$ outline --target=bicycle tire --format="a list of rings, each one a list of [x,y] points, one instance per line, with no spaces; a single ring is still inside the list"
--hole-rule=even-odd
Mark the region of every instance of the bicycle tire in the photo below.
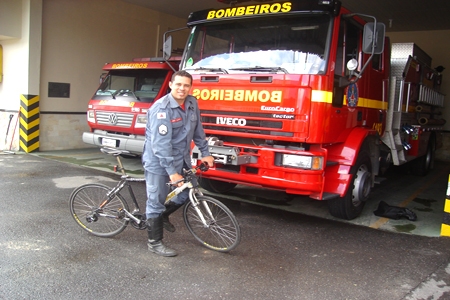
[[[184,223],[190,232],[201,244],[210,249],[221,252],[227,252],[232,250],[237,247],[240,242],[241,236],[240,227],[236,218],[234,215],[223,203],[216,199],[206,196],[196,196],[200,203],[197,207],[199,208],[209,226],[206,227],[203,223],[197,212],[190,201],[185,205],[183,212]],[[205,204],[208,205],[214,220],[209,215],[205,209]]]
[[[129,221],[125,219],[121,210],[125,209],[129,211],[127,203],[120,194],[117,193],[111,201],[101,210],[96,210],[106,198],[107,194],[112,188],[102,184],[85,184],[75,189],[72,193],[70,197],[69,203],[71,214],[78,225],[91,234],[100,237],[112,237],[122,232],[127,226]]]

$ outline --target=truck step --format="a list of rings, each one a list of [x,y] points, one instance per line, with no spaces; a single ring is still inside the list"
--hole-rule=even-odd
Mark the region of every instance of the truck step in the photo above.
[[[387,179],[383,177],[377,177],[379,176],[375,177],[374,182],[374,184],[380,184]]]

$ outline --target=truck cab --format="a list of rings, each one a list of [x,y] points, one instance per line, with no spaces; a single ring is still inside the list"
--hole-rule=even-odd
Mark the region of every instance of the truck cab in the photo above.
[[[91,132],[83,132],[83,142],[95,146],[106,146],[129,151],[133,154],[138,155],[142,154],[145,136],[146,118],[147,111],[153,102],[165,95],[169,92],[169,84],[172,74],[178,69],[179,59],[174,57],[168,62],[158,61],[148,58],[139,58],[129,62],[106,63],[103,69],[106,73],[102,78],[100,85],[88,103],[87,120]]]

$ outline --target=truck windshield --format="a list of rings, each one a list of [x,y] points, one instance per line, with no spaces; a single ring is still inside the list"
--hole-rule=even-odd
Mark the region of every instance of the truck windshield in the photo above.
[[[110,71],[92,98],[94,100],[112,100],[149,102],[153,102],[155,98],[158,94],[167,76],[168,70],[143,69],[125,70],[124,68]]]
[[[331,17],[327,14],[303,15],[298,14],[282,17],[242,19],[237,20],[206,23],[193,27],[187,45],[182,67],[191,72],[238,73],[253,73],[257,72],[307,74],[320,74],[325,71],[328,52],[329,37],[331,30]]]

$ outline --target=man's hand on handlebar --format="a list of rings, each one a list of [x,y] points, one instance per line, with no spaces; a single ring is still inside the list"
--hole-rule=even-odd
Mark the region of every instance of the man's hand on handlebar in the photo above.
[[[169,176],[170,178],[170,182],[174,185],[178,187],[182,186],[184,182],[182,179],[183,179],[183,176],[177,173],[176,173]],[[212,156],[206,156],[201,159],[202,163],[209,167],[208,168],[204,169],[205,168],[201,168],[202,171],[206,171],[210,166],[211,167],[213,167],[214,163],[214,157]]]
[[[176,184],[177,187],[181,187],[179,186],[183,185],[183,180],[182,182],[183,176],[177,173],[174,174],[169,176],[171,181],[171,183],[178,182],[176,181],[182,180]]]
[[[209,167],[213,167],[214,165],[214,157],[212,156],[208,156],[204,157],[200,160],[203,162],[207,163]]]

